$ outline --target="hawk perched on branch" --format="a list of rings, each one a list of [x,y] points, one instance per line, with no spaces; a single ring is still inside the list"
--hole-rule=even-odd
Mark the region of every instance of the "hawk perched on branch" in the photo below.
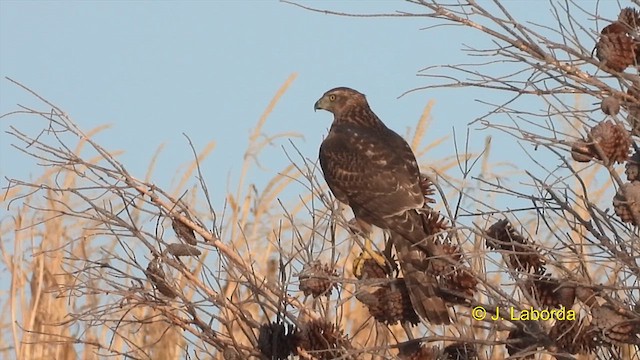
[[[315,110],[322,109],[333,113],[334,119],[328,135],[320,146],[319,158],[326,182],[337,199],[351,207],[358,223],[365,234],[369,235],[372,225],[389,230],[409,292],[412,304],[419,315],[436,324],[450,324],[449,313],[443,300],[437,296],[435,278],[428,271],[430,257],[440,255],[437,247],[423,226],[423,220],[418,210],[423,207],[425,200],[421,189],[419,168],[411,148],[402,137],[387,127],[370,108],[364,95],[350,88],[340,87],[327,91],[315,104]],[[373,257],[371,250],[371,240],[366,235],[364,256]]]

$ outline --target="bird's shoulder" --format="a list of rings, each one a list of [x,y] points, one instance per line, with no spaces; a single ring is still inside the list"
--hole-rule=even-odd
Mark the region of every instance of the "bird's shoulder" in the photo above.
[[[362,126],[354,124],[348,124],[334,123],[331,128],[325,141],[329,143],[342,143],[360,147],[365,146],[378,148],[383,150],[390,149],[397,155],[409,153],[413,156],[413,152],[410,146],[404,138],[396,132],[382,124],[378,127]]]
[[[323,145],[327,145],[336,146],[341,148],[350,147],[366,147],[393,148],[399,151],[398,147],[411,150],[409,146],[402,136],[385,126],[376,127],[364,126],[354,124],[334,123],[331,128],[327,136],[323,141]]]

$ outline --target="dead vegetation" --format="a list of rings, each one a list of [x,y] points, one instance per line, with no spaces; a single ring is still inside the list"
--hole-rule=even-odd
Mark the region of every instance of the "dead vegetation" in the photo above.
[[[504,135],[521,146],[515,173],[499,173],[491,159],[489,142],[484,149],[457,151],[449,159],[430,159],[428,151],[443,141],[431,138],[424,144],[432,104],[427,104],[409,141],[425,169],[432,169],[424,186],[431,210],[425,216],[436,237],[461,266],[451,271],[448,263],[439,270],[441,295],[453,307],[454,324],[436,327],[414,317],[394,267],[365,269],[373,276],[355,280],[350,266],[362,243],[349,221],[352,215],[340,208],[324,185],[313,154],[299,154],[293,146],[285,155],[292,161],[262,189],[255,189],[247,175],[266,143],[260,136],[270,113],[296,76],[292,75],[277,92],[252,132],[237,188],[227,195],[227,204],[212,204],[199,163],[213,151],[213,143],[197,150],[173,190],[154,186],[153,162],[145,174],[119,163],[118,152],[105,149],[93,139],[106,128],[84,131],[64,111],[20,83],[8,79],[40,100],[40,108],[21,107],[3,118],[37,118],[43,131],[31,135],[12,125],[7,132],[14,146],[42,166],[42,175],[30,181],[9,176],[3,199],[8,212],[0,224],[2,262],[10,277],[10,292],[2,295],[2,357],[24,359],[128,358],[135,359],[244,359],[251,358],[350,359],[378,358],[425,359],[639,359],[638,229],[640,198],[637,193],[637,96],[638,22],[635,8],[622,10],[618,19],[606,20],[572,2],[548,2],[556,27],[520,22],[506,9],[508,3],[442,5],[436,2],[412,1],[417,12],[375,15],[421,17],[430,24],[456,24],[483,33],[494,41],[495,48],[468,48],[469,53],[487,62],[429,67],[420,72],[430,80],[426,87],[475,87],[504,93],[506,99],[472,124]],[[505,318],[511,311],[520,316],[531,310],[575,310],[578,318],[523,321]],[[307,190],[285,203],[279,196],[294,182]],[[518,108],[525,97],[536,104],[535,110]],[[602,103],[597,109],[584,108],[581,101]],[[483,320],[473,318],[479,306],[487,311]],[[577,21],[575,14],[587,15],[591,22]],[[198,186],[185,188],[193,177],[199,180]],[[377,233],[377,244],[382,247],[384,234]],[[489,319],[500,313],[504,319]]]

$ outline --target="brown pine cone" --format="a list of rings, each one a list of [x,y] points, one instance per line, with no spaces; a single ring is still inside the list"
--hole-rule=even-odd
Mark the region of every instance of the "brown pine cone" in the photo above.
[[[459,246],[458,245],[454,245],[450,243],[443,243],[438,246],[442,249],[443,256],[445,256],[455,261],[460,261],[462,258],[462,252]]]
[[[640,13],[635,9],[631,7],[628,7],[621,10],[618,17],[618,21],[626,27],[629,32],[632,32],[640,27]]]
[[[536,246],[526,239],[516,231],[507,219],[496,221],[487,231],[486,244],[489,249],[504,250],[507,257],[507,265],[512,269],[516,271],[531,271],[535,273],[539,273],[544,271],[545,261],[540,254]]]
[[[167,246],[166,252],[174,256],[197,256],[201,255],[201,251],[195,247],[187,244],[179,243],[172,243]]]
[[[300,283],[299,288],[306,296],[311,295],[316,298],[322,295],[330,296],[333,288],[338,286],[334,279],[338,276],[336,271],[329,266],[318,261],[313,261],[313,262],[304,266],[301,272],[298,276]]]
[[[447,243],[436,243],[436,248],[438,252],[429,262],[428,267],[428,271],[435,276],[451,276],[455,270],[454,263],[462,259],[462,252],[458,246]]]
[[[614,197],[613,202],[614,211],[620,218],[623,222],[638,225],[636,219],[640,219],[640,182],[636,181],[623,184]]]
[[[589,331],[589,327],[585,325],[583,321],[579,319],[574,320],[557,320],[549,333],[549,338],[555,341],[556,345],[561,349],[571,354],[584,353],[589,353],[595,350],[599,344],[593,337],[593,332]]]
[[[398,346],[399,353],[398,354],[398,358],[402,360],[439,360],[439,352],[436,348],[432,347],[427,347],[420,344],[420,342],[413,340],[415,341],[408,341],[403,343],[399,343]]]
[[[399,278],[381,286],[372,293],[367,291],[360,291],[355,297],[369,309],[369,313],[379,322],[391,325],[395,324],[399,322],[403,323],[407,322],[413,325],[417,325],[420,321],[413,307],[406,284],[403,278]]]
[[[596,55],[605,67],[617,72],[623,72],[627,67],[636,64],[636,46],[635,42],[628,32],[628,28],[622,23],[616,21],[603,29],[599,40],[596,46]]]
[[[281,360],[286,359],[291,355],[296,353],[296,342],[294,326],[289,324],[285,326],[285,324],[272,322],[274,323],[262,324],[259,329],[258,344],[258,349],[260,353],[270,359],[274,359]]]
[[[447,302],[457,304],[469,304],[475,293],[478,281],[474,275],[473,275],[469,269],[459,268],[446,276],[443,276],[438,279],[439,287],[439,295]]]
[[[171,217],[172,227],[178,238],[190,245],[197,245],[197,241],[194,230],[176,217]],[[185,213],[182,214],[188,218],[189,218],[189,215]]]
[[[229,346],[228,347],[224,347],[224,350],[222,350],[222,355],[224,360],[241,360],[245,358],[239,354],[233,347]]]
[[[476,347],[472,344],[461,342],[457,342],[446,346],[443,350],[443,356],[439,359],[446,360],[478,360],[478,355]]]
[[[583,162],[587,162],[594,158],[603,160],[595,144],[599,146],[602,153],[607,158],[610,163],[621,163],[626,161],[629,155],[629,149],[631,146],[631,139],[630,135],[622,125],[609,121],[605,121],[599,123],[590,130],[590,138],[594,140],[581,140],[574,143],[571,150],[574,160]]]
[[[529,244],[525,245],[514,245],[512,251],[516,252],[508,254],[507,261],[508,266],[515,271],[520,271],[536,273],[544,272],[545,268],[546,262],[538,252],[536,248],[532,245]]]
[[[486,243],[487,248],[495,250],[505,250],[510,248],[512,243],[524,244],[526,241],[513,227],[507,219],[503,219],[498,221],[489,227],[486,232],[487,236]]]
[[[537,301],[540,306],[546,308],[550,307],[555,308],[559,308],[562,306],[569,309],[572,307],[575,302],[576,294],[575,296],[576,287],[570,284],[566,281],[562,281],[552,278],[550,274],[546,274],[541,277],[535,276],[536,278],[527,281],[526,285],[530,293]]]
[[[351,345],[340,330],[332,323],[321,320],[313,320],[303,325],[295,335],[295,342],[298,347],[308,353],[312,354],[315,359],[327,360],[340,358],[343,359],[351,359],[352,357],[348,355]]]
[[[534,359],[534,353],[537,348],[536,344],[537,344],[536,340],[531,335],[526,333],[524,329],[517,328],[510,331],[507,339],[508,341],[505,346],[510,356],[521,356],[517,359]]]
[[[420,176],[420,185],[423,195],[425,199],[425,206],[429,208],[428,204],[436,203],[435,199],[433,198],[436,192],[433,182],[429,176],[423,173]]]
[[[450,229],[448,222],[439,212],[431,209],[426,208],[419,211],[420,215],[421,214],[423,222],[423,227],[425,230],[426,234],[434,235]]]
[[[622,163],[627,160],[629,154],[629,150],[631,146],[631,139],[629,134],[623,126],[612,121],[604,121],[606,122],[601,122],[592,128],[590,132],[591,138],[598,143],[604,155],[608,158],[611,163],[615,162]],[[602,160],[594,146],[592,151],[595,157]]]
[[[617,115],[619,112],[621,107],[620,102],[618,99],[612,96],[608,96],[603,99],[601,103],[601,110],[607,115]]]
[[[593,159],[594,155],[591,148],[590,144],[583,140],[579,140],[571,143],[571,155],[573,159],[578,162],[583,162],[588,163]]]
[[[388,262],[383,266],[378,263],[375,259],[371,258],[365,259],[360,272],[355,274],[358,279],[381,279],[389,277],[397,267],[396,260],[394,259],[386,259],[391,262],[391,264]],[[384,256],[384,254],[380,252],[375,253],[379,255]]]
[[[145,272],[146,277],[150,280],[154,287],[163,295],[170,298],[174,298],[178,296],[177,292],[172,285],[168,280],[166,275],[158,258],[154,258],[149,264]]]
[[[625,173],[629,182],[633,182],[639,180],[640,180],[640,152],[636,151],[629,159],[625,165]]]

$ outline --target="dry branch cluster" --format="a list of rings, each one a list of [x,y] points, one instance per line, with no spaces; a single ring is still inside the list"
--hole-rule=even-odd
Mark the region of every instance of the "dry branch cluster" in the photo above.
[[[573,319],[558,318],[546,333],[538,333],[530,327],[520,325],[509,332],[507,348],[509,355],[530,359],[535,359],[534,355],[542,347],[546,339],[554,344],[552,348],[556,351],[572,354],[588,354],[626,344],[640,344],[640,315],[631,315],[628,310],[615,308],[615,306],[603,299],[601,294],[588,284],[582,284],[569,278],[555,278],[544,266],[547,262],[539,252],[538,247],[515,230],[508,220],[501,220],[488,227],[486,242],[488,248],[505,252],[507,267],[516,274],[514,278],[523,278],[521,290],[533,300],[531,309],[559,309],[563,311],[581,309],[590,315],[590,319],[586,320],[577,315]]]
[[[629,153],[632,143],[632,135],[638,135],[638,109],[640,105],[637,88],[639,83],[635,82],[625,91],[631,99],[624,103],[628,113],[627,119],[631,130],[626,130],[622,122],[609,120],[601,122],[590,129],[587,139],[574,142],[571,151],[574,160],[582,162],[588,162],[595,158],[606,163],[625,163],[627,179],[627,183],[622,184],[613,199],[614,210],[623,222],[637,225],[640,220],[640,182],[638,182],[638,151],[629,159]],[[625,8],[620,12],[618,20],[602,30],[600,39],[596,47],[598,58],[609,68],[615,71],[623,71],[630,66],[637,66],[637,59],[640,55],[640,49],[638,45],[639,15],[638,11],[632,8]],[[617,116],[620,110],[620,102],[616,97],[608,96],[602,100],[601,109],[606,115]]]

